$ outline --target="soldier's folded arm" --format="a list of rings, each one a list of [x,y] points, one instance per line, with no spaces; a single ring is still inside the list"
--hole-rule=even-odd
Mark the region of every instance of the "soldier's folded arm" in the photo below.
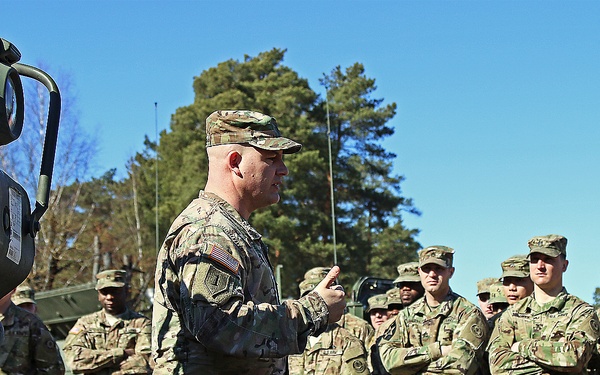
[[[85,330],[80,327],[76,324],[69,333],[66,339],[64,349],[66,360],[74,373],[85,373],[113,366],[126,358],[124,349],[117,348],[108,350],[98,350],[89,348],[90,344],[86,344],[87,340]]]
[[[377,341],[377,350],[379,353],[380,363],[389,374],[410,375],[421,372],[431,362],[441,357],[441,347],[439,342],[432,343],[425,346],[415,347],[408,347],[409,343],[407,330],[401,319],[395,319],[393,323],[389,325],[386,331]]]
[[[447,345],[451,344],[451,349],[446,355],[442,355],[437,359],[433,360],[428,366],[426,373],[462,374],[466,372],[473,364],[479,362],[478,355],[483,349],[482,347],[485,343],[489,335],[488,331],[488,327],[480,311],[474,307],[463,311],[463,317],[460,324],[455,328],[456,334],[451,343],[442,343],[442,345]]]
[[[182,320],[188,330],[204,346],[229,355],[262,358],[274,358],[302,352],[310,334],[316,335],[326,330],[329,312],[326,303],[316,292],[312,292],[298,300],[286,301],[279,305],[264,303],[256,304],[251,301],[244,302],[244,263],[237,270],[226,266],[205,254],[211,243],[203,242],[199,245],[199,251],[185,259],[180,270],[180,303],[182,307]],[[267,345],[254,345],[258,342],[262,342]]]
[[[533,374],[537,375],[541,374],[545,371],[538,364],[516,352],[512,351],[511,347],[514,343],[514,329],[508,314],[503,314],[498,320],[495,325],[490,338],[488,346],[490,370],[492,375],[500,374],[521,375]]]
[[[589,335],[589,327],[597,323],[597,318],[592,308],[588,307],[586,311],[576,310],[572,313],[572,320],[567,332],[565,332],[565,337],[557,341],[529,339],[523,340],[518,343],[518,352],[524,357],[534,361],[546,369],[553,371],[581,373],[584,369],[593,354],[596,343],[596,338]]]

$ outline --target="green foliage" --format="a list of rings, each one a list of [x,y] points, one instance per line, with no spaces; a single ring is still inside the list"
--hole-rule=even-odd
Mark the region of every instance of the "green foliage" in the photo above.
[[[416,259],[416,251],[421,247],[415,240],[418,230],[405,228],[402,223],[402,214],[420,214],[410,199],[403,197],[401,189],[402,177],[393,174],[394,154],[382,148],[382,141],[395,132],[387,123],[396,115],[396,105],[373,97],[376,90],[375,80],[366,76],[363,65],[357,63],[345,69],[337,67],[320,80],[327,89],[327,98],[322,98],[309,86],[308,81],[283,64],[285,50],[273,49],[253,57],[245,56],[243,61],[228,60],[202,72],[193,81],[195,102],[178,109],[172,117],[169,131],[162,131],[158,145],[146,139],[143,149],[127,164],[128,178],[118,181],[114,169],[99,177],[58,187],[53,193],[52,207],[45,216],[38,240],[42,258],[37,259],[31,279],[39,290],[90,281],[93,267],[102,262],[97,255],[110,254],[116,268],[124,267],[124,255],[133,259],[132,266],[139,271],[132,276],[134,297],[138,303],[147,286],[152,285],[156,251],[156,219],[158,215],[158,239],[162,241],[171,223],[204,186],[208,174],[204,121],[216,109],[247,109],[260,111],[276,117],[283,134],[304,144],[302,152],[284,157],[290,172],[280,190],[281,202],[256,212],[249,219],[270,247],[270,259],[273,267],[283,266],[282,281],[283,296],[298,296],[298,284],[307,269],[317,266],[333,266],[335,253],[342,272],[340,279],[348,291],[358,278],[366,275],[395,278],[397,264]],[[329,169],[328,123],[327,108],[329,113],[333,176]],[[331,205],[330,187],[332,181],[335,189],[335,208]],[[332,210],[335,214],[336,245],[333,240]],[[159,204],[156,208],[156,179],[157,173]]]
[[[594,302],[593,303],[595,308],[600,309],[600,288],[596,286],[593,297]]]
[[[286,50],[274,49],[253,57],[245,56],[243,61],[229,60],[202,72],[194,81],[195,103],[178,109],[172,117],[171,132],[161,132],[159,147],[147,141],[145,150],[137,155],[131,166],[140,183],[140,200],[145,227],[154,234],[154,195],[155,151],[159,154],[158,165],[160,178],[159,189],[160,239],[164,238],[169,224],[205,184],[207,174],[204,119],[216,109],[247,109],[260,111],[276,117],[283,134],[303,144],[303,152],[285,157],[290,172],[281,190],[281,202],[254,213],[249,219],[270,246],[272,266],[283,265],[283,296],[296,296],[298,283],[306,270],[315,266],[333,266],[333,248],[329,167],[328,156],[326,102],[294,70],[282,64]],[[363,66],[357,63],[343,71],[339,66],[321,80],[328,89],[334,174],[337,252],[338,263],[342,268],[341,282],[351,286],[358,277],[369,273],[392,278],[396,276],[396,266],[401,262],[415,259],[419,245],[414,239],[417,231],[402,227],[401,212],[419,213],[410,200],[402,196],[400,187],[403,177],[392,175],[394,154],[387,152],[380,144],[395,131],[386,124],[396,115],[396,104],[382,105],[383,100],[370,97],[376,90],[375,79],[366,77]]]

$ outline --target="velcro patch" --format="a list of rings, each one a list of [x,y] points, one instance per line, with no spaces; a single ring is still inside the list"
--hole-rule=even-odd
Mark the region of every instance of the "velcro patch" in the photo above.
[[[211,244],[209,249],[207,253],[207,257],[212,260],[218,263],[234,273],[237,274],[239,269],[239,262],[235,259],[226,251],[217,245],[215,244]]]

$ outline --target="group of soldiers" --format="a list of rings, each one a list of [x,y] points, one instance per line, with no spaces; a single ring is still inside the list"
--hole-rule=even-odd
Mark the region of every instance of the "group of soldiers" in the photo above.
[[[130,309],[127,304],[128,290],[127,273],[123,270],[107,270],[97,274],[96,288],[102,309],[92,314],[81,317],[71,329],[64,343],[64,358],[69,368],[75,373],[107,375],[136,374],[148,374],[152,373],[151,356],[151,321],[146,317]],[[65,366],[58,345],[46,326],[36,315],[37,309],[34,290],[26,285],[21,285],[0,300],[0,319],[5,331],[4,339],[0,346],[0,374],[65,374]]]
[[[98,274],[96,287],[102,311],[80,318],[66,337],[64,352],[67,364],[75,373],[121,374],[240,374],[263,375],[308,374],[508,374],[512,375],[572,373],[586,374],[597,370],[600,330],[597,312],[587,303],[567,292],[563,285],[563,274],[567,269],[567,239],[559,235],[536,236],[528,241],[529,254],[510,258],[501,264],[502,277],[477,284],[478,307],[449,288],[454,271],[454,250],[446,246],[431,246],[418,251],[418,262],[399,265],[395,287],[385,294],[370,297],[366,311],[369,322],[345,312],[345,291],[336,281],[341,271],[338,266],[309,269],[299,285],[300,298],[281,301],[265,242],[248,221],[254,211],[277,203],[284,178],[289,172],[282,156],[299,152],[303,145],[282,136],[274,117],[250,110],[224,110],[211,113],[206,120],[206,147],[209,171],[206,185],[174,221],[157,256],[152,322],[127,308],[127,274],[122,270],[108,270]],[[7,332],[0,350],[0,369],[11,374],[64,373],[64,366],[55,342],[36,314],[17,307],[9,295],[0,299],[0,318]]]
[[[448,282],[454,273],[453,260],[454,250],[444,246],[432,246],[419,251],[419,261],[399,265],[395,287],[383,294],[369,297],[367,312],[375,332],[371,337],[362,340],[365,349],[360,357],[356,357],[357,350],[353,348],[351,356],[344,356],[344,346],[325,341],[309,344],[302,355],[290,357],[290,373],[305,374],[364,374],[363,366],[353,364],[366,362],[372,374],[430,374],[434,373],[463,374],[542,374],[571,373],[584,374],[597,373],[599,361],[600,333],[597,313],[589,304],[568,293],[562,282],[562,277],[567,268],[566,249],[567,239],[559,235],[535,236],[528,242],[529,254],[512,256],[501,263],[502,275],[498,278],[486,278],[477,283],[478,307],[452,291]],[[350,335],[353,328],[341,322],[335,328],[339,337]],[[339,358],[337,362],[330,359],[337,348]]]
[[[529,242],[530,254],[512,256],[502,262],[500,278],[488,277],[476,283],[479,308],[451,290],[449,281],[454,272],[453,261],[454,250],[444,246],[431,246],[419,251],[419,261],[400,264],[393,288],[382,294],[370,296],[365,312],[370,320],[364,320],[346,312],[339,321],[329,324],[322,334],[309,337],[303,353],[288,356],[288,374],[415,374],[420,373],[507,374],[534,374],[568,372],[583,374],[595,372],[598,359],[599,326],[597,314],[590,305],[567,292],[562,283],[562,275],[567,269],[566,238],[558,235],[533,237]],[[98,274],[96,287],[102,310],[80,318],[70,331],[64,344],[64,356],[69,367],[76,373],[111,374],[148,374],[152,372],[150,319],[127,308],[128,285],[126,272],[122,270],[107,270]],[[0,316],[5,329],[5,338],[0,348],[0,374],[64,374],[65,368],[55,340],[36,314],[37,308],[33,289],[22,285],[0,300]],[[331,270],[326,267],[316,267],[307,271],[299,285],[300,297],[307,296]]]

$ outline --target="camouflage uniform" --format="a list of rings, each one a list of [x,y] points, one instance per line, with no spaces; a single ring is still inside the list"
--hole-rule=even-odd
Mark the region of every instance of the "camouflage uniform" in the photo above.
[[[591,306],[577,297],[570,294],[563,288],[554,298],[542,304],[535,299],[535,293],[517,302],[507,309],[497,321],[488,348],[491,374],[534,374],[566,372],[582,374],[586,373],[586,366],[595,349],[600,333],[598,317]],[[554,258],[563,255],[566,260],[566,238],[558,235],[537,236],[529,240],[530,254],[539,253]],[[511,350],[516,342],[516,351]],[[565,272],[555,268],[554,272]]]
[[[355,316],[349,313],[345,313],[342,317],[337,323],[344,328],[351,332],[355,336],[366,346],[372,339],[374,335],[374,330],[370,323],[365,320]]]
[[[368,374],[367,357],[364,343],[349,331],[340,326],[339,323],[329,324],[326,331],[315,337],[310,337],[303,353],[288,356],[290,374],[332,375],[345,374],[351,375]],[[325,276],[329,272],[329,268],[319,267],[309,270],[305,275],[305,279],[299,284],[300,296],[304,296],[312,291]]]
[[[151,321],[146,317],[129,309],[124,313],[119,315],[117,323],[111,326],[107,319],[106,314],[103,310],[81,317],[70,331],[65,341],[64,351],[67,362],[74,372],[114,375],[127,374],[148,374],[152,372],[149,362],[151,351]],[[135,349],[135,354],[131,356],[126,356],[124,349]]]
[[[5,331],[4,341],[0,344],[0,374],[64,374],[65,368],[56,342],[42,321],[33,314],[18,307],[11,303],[6,312],[0,315]]]
[[[598,338],[598,319],[592,307],[578,298],[569,294],[564,289],[555,299],[543,305],[539,305],[531,295],[508,308],[497,321],[488,348],[492,374],[538,374],[556,371],[561,372],[573,372],[584,374],[583,368],[589,359]],[[511,345],[518,341],[518,353],[511,351]]]
[[[375,374],[436,374],[443,373],[478,374],[482,373],[480,368],[484,362],[484,345],[488,335],[488,327],[480,310],[474,305],[449,289],[445,297],[433,308],[427,302],[428,291],[424,296],[402,310],[391,322],[381,326],[382,332],[372,350],[372,360]],[[452,265],[454,250],[445,246],[432,246],[419,251],[419,267],[434,264],[449,269]],[[452,346],[447,355],[442,356],[442,346]]]
[[[362,342],[347,330],[341,327],[337,324],[330,324],[325,332],[318,336],[318,341],[311,345],[311,339],[302,354],[292,355],[288,356],[290,374],[299,375],[339,375],[349,375],[368,374],[367,359],[366,352]]]
[[[474,305],[455,293],[451,292],[440,306],[433,309],[428,306],[424,297],[418,300],[403,310],[392,322],[387,324],[378,344],[378,348],[382,364],[389,373],[394,374],[439,373],[454,373],[473,374],[477,373],[483,353],[482,345],[487,337],[487,326],[481,313]],[[452,351],[446,356],[441,357],[440,345],[453,345]]]
[[[199,198],[194,200],[174,222],[158,255],[156,275],[156,291],[153,316],[153,345],[156,364],[155,374],[186,374],[191,373],[214,374],[279,374],[285,371],[286,355],[303,352],[309,334],[317,335],[326,329],[329,312],[326,304],[315,291],[297,300],[280,302],[272,269],[267,254],[267,248],[260,235],[230,204],[213,194],[200,192]]]

